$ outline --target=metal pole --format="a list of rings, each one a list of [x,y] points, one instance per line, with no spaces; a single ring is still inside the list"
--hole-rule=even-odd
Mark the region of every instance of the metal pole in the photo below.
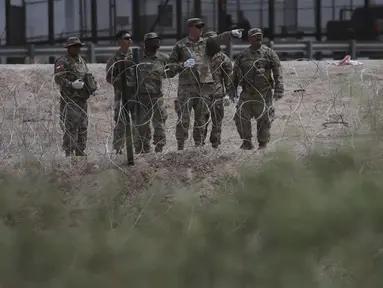
[[[113,0],[109,0],[109,36],[113,36],[117,33],[113,33],[113,10],[114,6],[113,4]]]
[[[321,22],[322,18],[321,7],[322,1],[320,0],[315,0],[315,13],[316,31],[316,39],[317,41],[321,41],[322,37]]]
[[[115,36],[117,32],[116,31],[116,1],[114,0],[108,0],[110,1],[109,8],[109,20],[110,36]]]
[[[237,22],[236,20],[237,24],[239,21],[241,10],[241,5],[240,0],[237,0],[236,2],[237,16]]]
[[[270,41],[273,41],[275,36],[275,0],[269,0],[268,7],[268,12],[269,20],[268,18],[269,25],[269,29],[270,33],[269,38]]]
[[[139,44],[141,39],[139,38],[141,38],[140,19],[141,14],[140,7],[140,0],[132,0],[132,19],[133,33],[132,38],[133,36],[133,41],[137,44]]]
[[[226,14],[227,4],[227,0],[218,0],[218,18],[219,26],[218,24],[219,32],[220,33],[222,33],[227,30],[226,25]]]
[[[200,18],[201,16],[201,0],[194,0],[194,17],[196,17]]]
[[[128,104],[129,106],[129,93],[126,81],[126,63],[125,61],[121,61],[119,65],[119,70],[121,90],[122,96],[121,94],[122,106],[123,119],[127,122],[125,126],[125,142],[127,155],[128,165],[134,165],[134,160],[132,132],[131,128],[132,128],[131,122],[133,121],[133,117],[129,120],[131,115],[130,114]]]
[[[79,0],[79,11],[80,27],[80,38],[83,38],[84,36],[84,22],[83,18],[84,12],[83,14],[84,10],[83,12],[84,5],[83,2],[84,2],[83,0]]]
[[[260,28],[263,29],[264,29],[263,22],[263,14],[264,6],[264,2],[265,1],[261,0],[259,14],[260,24]]]
[[[182,37],[183,32],[182,27],[183,29],[182,12],[182,5],[183,1],[181,0],[176,0],[176,22],[177,36],[177,40],[180,40]]]
[[[5,12],[6,28],[5,26],[6,32],[6,45],[9,45],[11,42],[11,31],[12,33],[11,24],[11,0],[5,0]]]
[[[83,3],[83,11],[84,15],[83,16],[85,37],[88,37],[88,7],[87,2],[88,4],[87,0],[85,0]]]
[[[24,38],[23,44],[26,44],[27,42],[27,29],[26,18],[27,20],[26,16],[27,16],[26,0],[22,0],[23,14],[22,24],[23,28],[23,40]]]
[[[55,43],[55,36],[54,25],[55,19],[54,14],[54,0],[48,0],[48,40],[50,45],[54,45]]]
[[[98,43],[98,25],[97,12],[98,14],[97,7],[97,0],[91,0],[91,22],[92,38],[92,42],[94,43]]]

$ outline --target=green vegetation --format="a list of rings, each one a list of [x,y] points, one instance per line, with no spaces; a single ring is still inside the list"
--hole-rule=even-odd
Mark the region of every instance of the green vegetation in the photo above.
[[[134,212],[127,214],[120,210],[116,195],[103,200],[101,206],[85,209],[71,208],[63,202],[62,187],[57,186],[54,178],[34,173],[18,178],[3,174],[0,184],[0,211],[2,218],[0,225],[0,288],[21,287],[93,287],[181,288],[185,287],[212,288],[260,287],[267,288],[281,287],[326,288],[354,287],[377,288],[383,283],[383,200],[383,164],[371,144],[368,149],[357,148],[335,152],[325,157],[314,154],[299,162],[284,154],[275,155],[260,169],[244,169],[240,176],[226,181],[224,185],[217,186],[214,201],[201,201],[193,190],[165,188],[161,191],[149,189],[131,208]],[[125,189],[113,181],[104,189],[111,195]],[[164,194],[172,194],[171,199],[164,200]],[[79,195],[85,191],[76,191]]]

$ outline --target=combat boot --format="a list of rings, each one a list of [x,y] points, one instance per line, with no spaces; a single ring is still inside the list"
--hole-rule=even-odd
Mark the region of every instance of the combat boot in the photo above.
[[[213,143],[212,144],[212,148],[217,149],[219,147],[219,143],[215,143],[217,142]]]
[[[156,153],[160,153],[163,152],[163,146],[161,145],[156,145],[155,147],[155,151]]]
[[[177,150],[179,151],[184,150],[184,142],[182,141],[178,141]]]
[[[252,140],[243,140],[243,142],[241,146],[240,145],[240,149],[245,150],[250,150],[254,149],[254,146],[252,142],[250,141]]]
[[[69,150],[65,150],[65,157],[69,157],[73,155],[72,151]]]
[[[259,142],[258,150],[259,149],[263,149],[267,148],[267,142],[261,142],[263,141]]]
[[[135,147],[135,152],[136,154],[140,154],[142,151],[143,150],[142,147]]]
[[[146,154],[151,152],[151,147],[149,146],[145,146],[144,145],[143,150],[142,152]]]
[[[76,149],[75,152],[75,156],[82,157],[83,157],[87,156],[85,152],[83,151],[85,150]]]

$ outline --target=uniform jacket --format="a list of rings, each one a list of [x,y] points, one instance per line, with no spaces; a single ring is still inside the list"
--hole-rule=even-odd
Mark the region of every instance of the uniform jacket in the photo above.
[[[84,88],[80,90],[73,89],[71,85],[73,82],[79,79],[82,79],[89,70],[84,60],[80,55],[77,57],[73,57],[68,54],[56,60],[54,70],[54,79],[56,83],[60,86],[60,92],[63,97],[73,99],[77,98],[84,99],[88,99],[90,95],[88,91]]]
[[[225,53],[219,52],[212,57],[210,64],[210,68],[212,76],[214,83],[214,98],[220,98],[224,97],[226,92],[229,87],[230,82],[233,69],[231,60]]]
[[[188,37],[178,41],[174,47],[169,59],[169,68],[178,71],[176,72],[181,72],[179,76],[179,85],[187,85],[201,83],[212,83],[214,82],[210,71],[208,62],[205,57],[206,45],[208,38],[204,38],[200,37],[198,41],[194,42]],[[214,37],[220,44],[226,42],[231,39],[231,32],[227,31]],[[196,61],[196,65],[191,68],[182,68],[183,63],[191,57],[194,57]]]
[[[259,93],[273,88],[277,91],[283,93],[284,89],[283,80],[282,69],[278,55],[271,49],[263,45],[257,51],[249,47],[240,54],[234,64],[232,83],[235,89],[240,85],[241,85],[244,91],[251,93]]]

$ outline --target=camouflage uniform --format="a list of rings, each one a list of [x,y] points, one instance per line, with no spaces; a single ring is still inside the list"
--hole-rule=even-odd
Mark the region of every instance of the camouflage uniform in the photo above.
[[[165,74],[165,67],[168,62],[169,57],[167,54],[157,51],[155,55],[149,56],[144,50],[140,56],[140,62],[137,69],[138,77],[138,85],[139,101],[141,105],[140,112],[140,119],[137,121],[140,138],[144,150],[150,150],[150,141],[152,137],[151,133],[150,122],[151,120],[154,130],[153,139],[153,143],[156,147],[156,151],[158,152],[162,151],[162,147],[166,144],[165,127],[165,123],[168,117],[164,104],[162,88],[162,79],[170,75]],[[143,41],[145,41],[154,37],[158,37],[156,33],[146,33]]]
[[[122,52],[120,48],[117,52],[108,59],[106,66],[106,81],[114,86],[114,117],[115,125],[113,133],[113,149],[119,151],[123,148],[125,141],[125,130],[131,125],[129,115],[126,119],[127,114],[123,113],[121,83],[119,79],[121,60],[125,60],[125,68],[128,96],[128,104],[125,108],[130,115],[134,124],[135,124],[135,109],[136,105],[135,94],[136,89],[135,64],[133,60],[132,52],[131,48],[127,53]],[[139,147],[137,127],[133,125],[132,131],[136,149]]]
[[[233,77],[232,84],[235,91],[240,84],[243,89],[240,95],[235,116],[235,121],[239,135],[244,142],[241,147],[246,148],[245,146],[252,146],[251,142],[252,136],[251,119],[254,117],[257,121],[257,138],[260,146],[264,146],[270,141],[270,130],[274,115],[274,111],[272,105],[272,88],[279,95],[283,95],[284,86],[281,65],[278,55],[271,49],[262,45],[257,51],[250,47],[244,50],[239,56],[234,65]],[[249,35],[254,35],[258,33],[263,33],[257,28],[249,29]]]
[[[177,42],[175,45],[169,59],[169,68],[178,70],[180,74],[179,79],[177,99],[175,101],[175,110],[178,116],[176,131],[176,138],[180,149],[182,149],[184,141],[188,139],[188,133],[190,122],[190,118],[191,110],[194,109],[195,118],[193,132],[193,136],[196,146],[202,145],[204,139],[206,115],[208,110],[206,100],[212,96],[213,92],[213,79],[205,56],[206,44],[208,38],[201,38],[197,41],[193,41],[187,37]],[[227,31],[214,37],[218,43],[226,42],[231,39],[231,31]],[[184,68],[180,65],[193,56],[196,62],[196,66],[189,68]],[[188,25],[192,26],[203,22],[198,18],[193,18],[188,20]]]
[[[91,95],[84,86],[81,90],[77,90],[72,87],[72,83],[78,79],[82,79],[88,71],[88,68],[83,58],[79,55],[75,58],[67,54],[68,55],[58,58],[55,63],[54,74],[54,79],[60,88],[60,123],[64,133],[63,140],[63,148],[67,155],[74,152],[82,154],[86,148],[87,138],[88,119],[87,108],[87,101]],[[83,45],[78,38],[73,37],[68,40],[67,47],[74,45]]]
[[[213,92],[207,100],[207,104],[209,108],[212,122],[212,128],[210,136],[210,141],[215,149],[221,144],[221,140],[222,122],[224,115],[224,111],[223,98],[225,94],[231,80],[231,76],[233,69],[231,60],[225,53],[219,52],[212,57],[210,64],[210,68],[214,82],[213,85]],[[209,112],[205,118],[206,123],[205,128],[204,139],[206,139],[207,133],[208,124],[209,116]]]

